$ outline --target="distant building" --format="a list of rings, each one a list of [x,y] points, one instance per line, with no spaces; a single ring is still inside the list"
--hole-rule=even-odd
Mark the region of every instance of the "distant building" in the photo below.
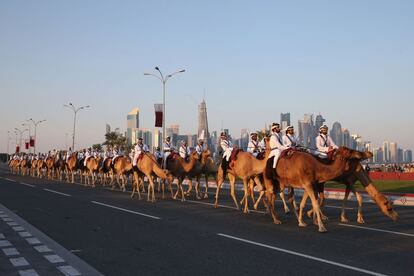
[[[152,149],[153,145],[152,130],[148,129],[137,129],[135,132],[135,140],[132,141],[132,144],[136,143],[138,139],[139,138],[143,138],[143,143],[147,145],[150,148],[148,149]]]
[[[372,150],[373,154],[373,163],[379,164],[383,163],[383,155],[382,148],[376,148]]]
[[[171,126],[166,129],[167,135],[166,137],[170,136],[171,140],[172,145],[177,146],[178,144],[179,126],[178,124],[173,124]]]
[[[239,143],[239,147],[243,149],[243,150],[247,150],[247,148],[249,141],[249,134],[247,129],[241,129],[241,134]]]
[[[330,135],[334,142],[337,146],[341,146],[344,145],[343,140],[342,126],[341,125],[339,122],[335,122],[332,127],[331,132],[330,130]]]
[[[163,140],[161,131],[159,129],[155,129],[153,132],[153,147],[159,147],[161,150],[162,146]]]
[[[281,113],[280,118],[280,125],[282,130],[285,130],[290,124],[291,126],[290,114],[291,113]]]
[[[139,110],[138,108],[134,108],[132,111],[127,114],[127,142],[132,145],[132,141],[136,139],[135,135],[133,135],[139,127]]]
[[[384,141],[382,146],[383,156],[383,162],[386,163],[390,162],[390,143],[388,141]]]
[[[392,141],[389,145],[390,158],[390,162],[395,163],[399,162],[398,161],[398,152],[397,143],[393,142]]]
[[[399,148],[398,147],[397,154],[397,163],[404,163],[403,149]]]
[[[325,121],[326,121],[323,117],[323,116],[319,114],[320,115],[317,115],[315,119],[315,123],[314,127],[315,131],[319,132],[319,128],[323,125],[324,125]]]
[[[345,129],[342,130],[343,140],[343,145],[346,147],[351,148],[351,138],[349,130],[345,128]]]
[[[408,149],[406,149],[406,151],[405,149],[403,153],[404,159],[404,163],[411,163],[413,162],[412,155],[412,151]]]
[[[208,128],[207,110],[205,101],[203,98],[203,101],[199,104],[198,109],[198,139],[203,138],[204,142],[204,144],[210,147],[211,145],[210,134]]]
[[[315,148],[315,143],[316,145],[315,139],[317,135],[317,132],[315,131],[315,127],[313,123],[313,115],[311,114],[305,114],[303,120],[299,120],[298,123],[298,138],[300,142],[303,146],[308,147]]]

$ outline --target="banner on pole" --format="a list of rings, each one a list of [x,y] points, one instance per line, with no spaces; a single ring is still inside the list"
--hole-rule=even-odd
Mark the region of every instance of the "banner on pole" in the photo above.
[[[35,145],[35,140],[34,136],[30,136],[30,147],[34,147]]]
[[[16,145],[16,153],[19,153],[20,151],[20,146]]]
[[[163,104],[154,104],[155,114],[155,127],[162,127],[163,125]]]
[[[25,140],[25,149],[28,150],[29,148],[30,143],[29,140]]]

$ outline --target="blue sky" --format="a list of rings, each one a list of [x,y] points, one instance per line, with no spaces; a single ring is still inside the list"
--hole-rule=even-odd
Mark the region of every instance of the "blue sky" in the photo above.
[[[291,112],[295,127],[305,113],[322,113],[330,126],[335,121],[377,144],[385,140],[397,141],[402,148],[414,148],[413,112],[414,92],[414,1],[408,1],[24,1],[17,0],[0,2],[0,138],[0,152],[6,149],[6,133],[30,117],[48,120],[39,129],[39,145],[41,150],[65,146],[65,132],[70,137],[72,130],[72,113],[62,106],[70,101],[78,105],[90,104],[92,108],[79,114],[77,137],[80,146],[103,141],[105,122],[125,130],[127,113],[135,106],[141,108],[141,126],[150,128],[154,125],[153,104],[162,101],[161,84],[155,79],[142,75],[157,66],[167,73],[186,68],[185,73],[171,79],[167,87],[167,124],[178,123],[183,133],[195,133],[197,128],[197,105],[205,94],[208,110],[210,129],[219,130],[222,124],[232,132],[233,136],[238,136],[242,127],[251,130],[262,128],[265,122],[278,121],[281,112]]]

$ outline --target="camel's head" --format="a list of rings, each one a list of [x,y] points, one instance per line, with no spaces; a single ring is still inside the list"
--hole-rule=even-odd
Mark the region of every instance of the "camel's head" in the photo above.
[[[193,150],[190,154],[190,158],[194,159],[198,159],[198,155],[196,151]]]
[[[393,202],[389,201],[387,197],[380,193],[379,193],[375,195],[374,199],[376,203],[379,207],[382,213],[387,216],[391,218],[394,222],[398,220],[398,214],[397,212],[393,210],[392,203]]]

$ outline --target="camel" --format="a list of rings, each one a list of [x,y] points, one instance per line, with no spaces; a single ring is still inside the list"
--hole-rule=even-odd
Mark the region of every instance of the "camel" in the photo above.
[[[106,186],[108,176],[109,174],[110,180],[110,185],[112,185],[113,181],[113,177],[112,162],[112,158],[105,158],[100,169],[101,177],[101,181],[104,187],[105,186]]]
[[[42,178],[44,175],[44,171],[42,171],[46,168],[46,164],[44,160],[40,159],[37,162],[37,174],[39,178]]]
[[[60,152],[56,154],[58,154],[58,159],[56,160],[55,158],[54,169],[56,173],[56,177],[61,181],[63,178],[63,174],[66,168],[66,163],[64,159],[62,157],[62,152],[61,154]]]
[[[27,174],[28,170],[30,167],[30,163],[25,157],[20,163],[20,171],[22,176],[25,176]]]
[[[185,193],[186,195],[190,195],[192,190],[192,179],[195,178],[196,180],[196,184],[195,188],[196,196],[197,199],[201,199],[199,188],[200,186],[200,179],[205,167],[207,164],[207,159],[210,155],[211,153],[208,149],[202,152],[200,157],[196,162],[196,163],[191,170],[191,171],[186,174],[187,177],[189,181],[189,186],[186,192]],[[206,188],[208,188],[208,177],[207,175],[206,182]]]
[[[126,190],[127,177],[124,175],[127,173],[131,171],[132,171],[132,162],[130,158],[124,156],[120,156],[116,158],[113,168],[114,166],[114,172],[116,175],[118,184],[123,192],[127,191]],[[112,189],[114,189],[114,185],[112,183]],[[119,181],[120,178],[120,183]]]
[[[235,204],[237,209],[239,209],[239,207],[235,193],[235,180],[237,176],[243,180],[244,192],[244,199],[243,197],[244,206],[243,213],[249,213],[248,203],[249,193],[249,189],[248,185],[251,180],[253,180],[261,186],[260,182],[259,175],[262,174],[266,166],[266,159],[270,153],[270,149],[268,144],[268,140],[266,140],[266,145],[265,158],[261,160],[256,159],[251,153],[245,152],[238,152],[237,159],[234,163],[233,167],[230,167],[227,171],[230,183],[230,190],[231,196]],[[222,166],[219,166],[217,176],[217,185],[215,203],[215,208],[219,207],[218,206],[218,199],[221,187],[224,181],[225,177],[224,172]]]
[[[353,192],[357,199],[358,204],[357,221],[360,224],[365,224],[362,213],[362,197],[359,192],[356,191],[354,186],[357,180],[360,182],[371,197],[378,206],[383,214],[389,217],[394,221],[398,220],[398,215],[392,208],[392,203],[382,194],[378,191],[370,178],[368,173],[364,170],[361,164],[358,160],[350,160],[350,170],[346,172],[342,175],[332,180],[346,185],[346,189],[341,210],[340,220],[343,224],[349,222],[345,212],[348,198],[351,191]],[[323,206],[325,201],[324,192],[324,183],[322,183],[318,186],[318,190],[320,201],[320,205]],[[364,159],[368,159],[372,157],[372,153],[366,151]],[[310,218],[314,212],[310,210],[307,214]]]
[[[155,202],[155,187],[153,179],[153,175],[165,181],[167,177],[167,175],[162,169],[157,162],[156,158],[152,154],[146,153],[142,153],[142,155],[139,159],[135,168],[134,166],[134,176],[135,182],[133,186],[133,190],[131,195],[131,199],[134,196],[135,190],[138,194],[140,200],[141,198],[139,187],[139,182],[140,184],[139,178],[141,178],[143,183],[144,176],[148,178],[149,184],[148,188],[147,201]],[[164,197],[164,188],[163,190],[163,199]]]
[[[15,160],[11,160],[9,164],[10,169],[12,174],[18,174],[20,169],[20,160],[14,159]]]
[[[86,163],[86,181],[85,181],[88,186],[90,184],[90,180],[89,177],[91,177],[92,185],[90,186],[95,187],[96,179],[96,174],[99,170],[101,161],[101,157],[96,157],[98,158],[93,157],[89,157]]]
[[[172,198],[176,199],[179,192],[181,191],[182,198],[180,199],[185,202],[185,197],[184,192],[182,187],[182,183],[184,179],[186,174],[190,172],[196,164],[198,157],[197,153],[194,150],[189,157],[189,162],[187,162],[180,156],[176,153],[172,153],[168,158],[166,166],[168,171],[167,175],[169,180],[169,184],[171,192]],[[174,196],[171,186],[173,178],[178,178],[177,191]]]
[[[75,183],[74,182],[75,177],[74,175],[79,166],[78,157],[78,152],[74,152],[67,158],[66,163],[66,176],[67,182]],[[71,181],[70,179],[71,177]]]
[[[206,159],[205,164],[203,168],[202,173],[204,174],[205,180],[205,189],[204,196],[203,196],[206,200],[208,197],[208,179],[211,175],[212,176],[215,178],[215,182],[217,183],[217,177],[218,167],[211,156],[208,156]]]
[[[53,157],[47,157],[45,161],[47,171],[47,175],[48,179],[53,179],[54,168],[55,158]]]
[[[349,160],[353,159],[360,160],[364,159],[365,155],[361,152],[349,149],[345,147],[341,147],[334,152],[334,160],[329,164],[324,164],[308,153],[300,152],[294,152],[288,157],[281,157],[278,161],[276,169],[272,169],[273,158],[268,159],[264,176],[264,181],[266,189],[266,197],[274,223],[282,223],[278,219],[274,207],[275,196],[273,191],[274,187],[271,179],[275,177],[278,183],[278,188],[282,190],[286,187],[290,186],[294,188],[303,188],[304,192],[302,200],[300,204],[298,219],[298,223],[301,228],[307,226],[303,219],[303,212],[308,196],[312,202],[312,206],[317,218],[318,228],[319,233],[327,231],[323,223],[319,204],[316,198],[314,186],[320,183],[328,181],[337,178],[349,169]]]
[[[31,161],[30,175],[33,177],[37,176],[36,175],[37,164],[38,160],[35,159]]]

